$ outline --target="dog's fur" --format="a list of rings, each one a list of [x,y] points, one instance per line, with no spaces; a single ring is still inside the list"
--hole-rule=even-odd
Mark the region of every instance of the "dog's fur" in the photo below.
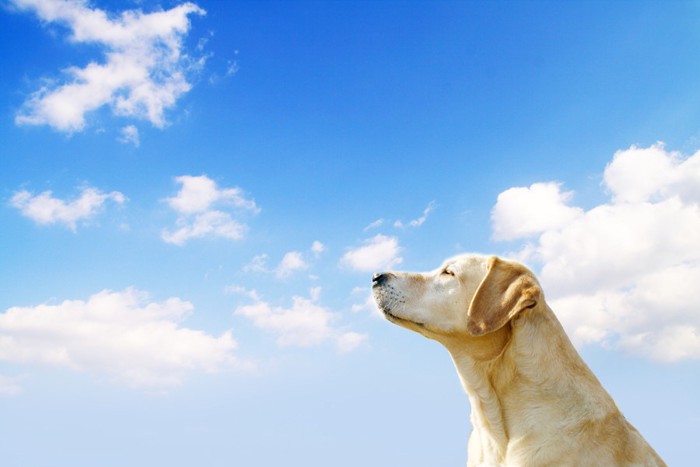
[[[374,275],[373,291],[376,302],[388,320],[439,342],[450,352],[471,405],[473,430],[468,443],[468,466],[652,466],[665,465],[663,461],[626,419],[574,348],[554,314],[545,301],[541,288],[533,273],[520,264],[495,257],[464,255],[446,261],[439,269],[425,273],[390,272]]]

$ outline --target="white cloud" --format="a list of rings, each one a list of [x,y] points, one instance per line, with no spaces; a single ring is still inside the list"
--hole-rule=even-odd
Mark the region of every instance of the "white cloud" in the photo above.
[[[369,272],[390,269],[404,261],[399,255],[400,251],[399,240],[395,237],[390,237],[379,234],[365,241],[363,246],[352,249],[345,253],[341,259],[341,264],[358,271]]]
[[[127,199],[122,193],[115,191],[108,193],[104,193],[95,188],[87,187],[82,189],[80,196],[76,199],[68,201],[53,197],[52,191],[47,191],[37,195],[32,195],[29,191],[23,190],[15,193],[10,201],[10,205],[20,210],[23,215],[40,224],[63,224],[71,230],[76,231],[78,222],[95,216],[103,207],[107,201],[112,201],[118,204],[123,204]]]
[[[250,262],[243,267],[243,272],[251,272],[264,273],[269,272],[267,267],[268,255],[266,254],[261,254],[253,257]]]
[[[562,193],[560,183],[536,183],[528,187],[519,187],[511,188],[499,194],[496,204],[492,211],[493,236],[495,240],[511,240],[535,235],[568,224],[583,213],[580,208],[571,207],[566,204],[571,198],[574,193],[570,192]]]
[[[671,361],[700,358],[700,314],[697,301],[697,285],[700,279],[700,152],[688,158],[666,151],[660,143],[647,148],[633,147],[617,152],[604,171],[604,186],[611,196],[609,202],[586,210],[565,205],[571,194],[560,194],[558,184],[537,184],[529,188],[511,189],[501,194],[494,210],[494,230],[500,229],[496,238],[513,239],[536,235],[534,239],[525,243],[519,254],[524,259],[541,265],[540,277],[550,302],[577,344],[598,343],[611,348],[618,348],[659,361]],[[553,220],[537,217],[538,208],[550,213]],[[526,213],[534,213],[536,220],[524,227],[528,220]],[[533,197],[533,188],[537,185],[541,193]]]
[[[647,148],[641,148],[633,146],[626,150],[617,151],[612,161],[606,168],[604,178],[607,187],[613,195],[613,201],[619,204],[624,202],[635,203],[665,199],[676,195],[686,202],[696,202],[700,197],[700,158],[697,154],[686,159],[678,152],[669,152],[665,150],[663,143],[658,143]]]
[[[242,191],[239,187],[219,189],[215,181],[204,175],[200,176],[180,176],[175,178],[176,182],[182,184],[181,188],[175,197],[167,198],[166,201],[171,208],[182,214],[194,214],[208,211],[214,203],[219,202],[243,209],[258,213],[259,209],[253,200],[246,199]]]
[[[182,217],[178,219],[177,224],[180,227],[173,232],[166,229],[162,232],[161,237],[165,242],[181,246],[191,239],[207,236],[215,236],[233,240],[239,240],[243,238],[247,230],[247,227],[233,219],[230,214],[219,211],[208,211],[192,217],[186,218]]]
[[[313,265],[313,261],[319,258],[326,248],[320,241],[314,241],[309,250],[305,252],[296,251],[290,251],[284,254],[278,265],[272,269],[268,268],[267,263],[270,257],[266,254],[262,254],[254,256],[249,263],[243,267],[244,272],[269,273],[274,273],[278,279],[285,279],[297,272],[307,270]]]
[[[124,127],[121,131],[121,135],[118,139],[118,141],[124,144],[132,144],[136,147],[140,147],[140,137],[138,128],[133,125],[129,125]]]
[[[351,351],[367,339],[366,335],[353,332],[346,332],[334,326],[339,316],[317,303],[320,295],[320,287],[310,289],[309,298],[296,296],[292,297],[292,304],[290,308],[274,307],[258,298],[254,303],[237,307],[234,314],[248,318],[257,327],[276,336],[276,341],[279,346],[313,347],[326,342],[333,342],[340,351]]]
[[[66,26],[70,31],[70,42],[77,44],[96,44],[104,53],[102,64],[92,61],[83,68],[73,66],[64,70],[65,80],[50,83],[35,92],[26,102],[16,118],[17,124],[48,125],[64,133],[84,130],[86,114],[108,105],[115,115],[146,119],[159,128],[165,125],[165,110],[173,107],[180,96],[190,90],[191,86],[187,75],[202,64],[183,52],[183,40],[190,28],[189,16],[193,14],[204,15],[205,11],[192,3],[184,3],[171,9],[145,13],[139,10],[127,10],[118,14],[91,7],[85,0],[11,0],[19,9],[32,11],[45,23]]]
[[[295,251],[291,251],[286,253],[274,272],[278,278],[285,278],[297,271],[309,269],[309,264],[304,260],[301,252]]]
[[[181,176],[174,179],[183,186],[175,196],[165,200],[170,207],[178,213],[177,228],[174,232],[166,229],[162,232],[161,237],[166,242],[181,246],[191,239],[207,236],[215,236],[235,240],[243,238],[247,230],[247,226],[241,222],[234,219],[230,213],[220,210],[224,208],[231,208],[256,214],[260,211],[253,200],[247,199],[239,187],[219,189],[216,182],[205,176]],[[213,209],[214,204],[221,209]]]
[[[319,241],[314,241],[311,247],[311,252],[316,256],[318,256],[325,251],[326,248],[324,244]]]
[[[412,220],[405,224],[400,220],[394,221],[394,227],[398,228],[411,227],[419,227],[423,225],[426,221],[430,213],[435,209],[436,205],[432,200],[424,210],[422,214],[419,218]],[[370,224],[371,227],[374,224]]]
[[[283,257],[279,264],[275,269],[275,273],[278,278],[286,278],[298,271],[306,270],[310,268],[312,259],[317,258],[325,251],[325,246],[319,241],[314,241],[311,246],[309,252],[305,253],[294,251],[287,252]],[[264,271],[264,264],[263,267],[258,270],[260,271]]]
[[[187,372],[197,370],[212,372],[236,366],[245,366],[231,353],[237,346],[229,331],[217,337],[179,325],[193,310],[192,304],[177,298],[170,298],[162,302],[150,302],[147,294],[128,288],[121,292],[103,291],[93,295],[87,300],[68,300],[56,305],[41,305],[33,307],[12,307],[0,314],[0,360],[23,364],[40,364],[106,375],[111,379],[128,386],[152,389],[163,389],[180,383]]]
[[[385,220],[383,219],[377,219],[368,225],[362,230],[365,232],[380,227],[384,224]]]

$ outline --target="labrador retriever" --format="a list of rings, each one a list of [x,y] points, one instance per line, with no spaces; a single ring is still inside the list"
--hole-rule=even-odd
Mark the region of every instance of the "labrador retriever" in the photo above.
[[[664,462],[621,413],[612,399],[576,351],[547,303],[536,277],[523,265],[491,256],[463,255],[446,261],[439,269],[425,273],[386,272],[374,275],[372,283],[373,295],[379,308],[390,322],[417,332],[444,345],[450,353],[470,402],[473,429],[468,442],[468,466],[664,466]]]

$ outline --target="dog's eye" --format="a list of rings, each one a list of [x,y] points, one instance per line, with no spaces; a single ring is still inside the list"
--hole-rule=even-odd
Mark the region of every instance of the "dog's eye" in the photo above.
[[[442,271],[442,275],[444,275],[455,276],[454,272],[448,268],[446,268]]]

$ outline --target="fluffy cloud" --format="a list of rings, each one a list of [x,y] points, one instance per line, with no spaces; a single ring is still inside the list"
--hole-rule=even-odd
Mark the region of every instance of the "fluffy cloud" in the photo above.
[[[641,148],[633,146],[627,150],[619,151],[615,154],[613,160],[606,168],[604,176],[605,185],[609,188],[613,196],[613,201],[617,203],[639,203],[647,201],[655,201],[677,197],[686,203],[697,204],[700,199],[700,157],[697,153],[691,157],[685,159],[680,153],[666,151],[663,143],[658,143],[648,148]]]
[[[304,259],[301,252],[295,251],[291,251],[286,253],[275,271],[277,277],[282,278],[288,277],[296,271],[305,270],[309,268],[309,264]]]
[[[395,237],[390,237],[379,234],[374,237],[365,241],[364,245],[350,250],[345,253],[341,259],[341,264],[358,271],[369,272],[390,269],[404,261],[399,255],[400,251],[399,240]]]
[[[259,211],[254,201],[246,199],[243,195],[242,191],[239,187],[219,189],[215,181],[203,175],[201,176],[184,176],[176,177],[175,181],[182,185],[176,196],[165,200],[170,207],[182,214],[194,214],[209,211],[212,205],[217,202],[222,202],[240,208],[252,211],[256,213]]]
[[[287,278],[295,272],[309,269],[313,258],[318,258],[325,250],[325,246],[319,241],[314,241],[311,246],[309,252],[305,253],[297,251],[291,251],[286,253],[278,265],[275,269],[275,273],[278,278]]]
[[[234,219],[231,214],[220,209],[234,209],[239,212],[243,211],[256,214],[260,211],[253,200],[246,199],[240,187],[219,189],[215,181],[204,176],[182,176],[175,178],[176,182],[182,185],[176,196],[165,200],[170,207],[178,213],[177,228],[174,232],[166,229],[162,232],[161,237],[166,242],[181,246],[191,239],[207,236],[216,236],[233,240],[242,239],[247,229],[246,225]],[[215,210],[214,205],[222,207]]]
[[[291,308],[275,307],[262,300],[254,293],[245,294],[256,299],[254,303],[237,307],[234,314],[248,318],[257,327],[277,336],[277,344],[282,347],[290,346],[303,347],[311,347],[327,342],[334,342],[339,351],[345,352],[353,350],[360,345],[367,339],[366,335],[353,332],[346,332],[334,326],[334,322],[338,320],[338,315],[317,304],[320,293],[320,288],[312,288],[309,298],[293,296]]]
[[[582,209],[571,207],[566,204],[574,194],[570,192],[561,193],[560,189],[561,185],[557,183],[536,183],[528,187],[517,187],[508,189],[498,195],[497,203],[492,212],[493,236],[495,240],[510,240],[538,234],[565,225],[582,214]]]
[[[203,15],[205,11],[192,3],[185,3],[168,10],[145,13],[139,10],[127,10],[118,14],[91,7],[85,0],[10,0],[19,9],[32,11],[45,23],[66,26],[70,31],[70,42],[77,44],[97,44],[105,54],[102,63],[91,62],[83,68],[71,67],[64,70],[65,80],[51,82],[34,93],[16,117],[17,124],[48,125],[64,133],[84,130],[86,113],[104,106],[110,106],[114,114],[148,120],[157,127],[165,126],[165,110],[174,106],[178,98],[192,88],[187,75],[202,64],[183,53],[183,39],[190,29],[189,17],[193,14]]]
[[[324,244],[319,241],[314,241],[311,247],[311,251],[314,255],[318,257],[319,256],[324,252],[326,248]]]
[[[632,147],[616,153],[604,171],[604,187],[610,194],[610,201],[587,210],[566,205],[572,195],[560,192],[558,183],[536,184],[528,188],[513,188],[500,195],[492,213],[494,236],[501,239],[519,239],[524,241],[518,256],[541,266],[540,277],[554,309],[578,344],[599,343],[608,347],[619,348],[660,361],[673,361],[700,358],[700,315],[697,299],[697,285],[700,279],[700,152],[686,158],[666,150],[661,143],[647,148]]]
[[[41,305],[33,307],[13,307],[0,314],[0,361],[53,366],[103,374],[120,383],[133,387],[160,389],[179,384],[187,372],[195,370],[215,372],[228,367],[244,365],[231,353],[237,346],[229,331],[216,338],[203,332],[182,327],[180,323],[192,312],[192,304],[177,298],[170,298],[162,302],[149,302],[147,294],[130,288],[121,292],[103,291],[91,296],[88,300],[69,300],[56,305]]]
[[[118,204],[123,204],[127,199],[122,193],[114,191],[109,193],[104,193],[95,188],[87,187],[82,189],[80,196],[76,200],[66,201],[53,197],[51,190],[33,196],[29,191],[23,190],[15,193],[10,201],[10,205],[20,210],[22,214],[40,224],[65,224],[71,231],[76,231],[78,222],[95,216],[103,207],[107,201],[112,201]]]

